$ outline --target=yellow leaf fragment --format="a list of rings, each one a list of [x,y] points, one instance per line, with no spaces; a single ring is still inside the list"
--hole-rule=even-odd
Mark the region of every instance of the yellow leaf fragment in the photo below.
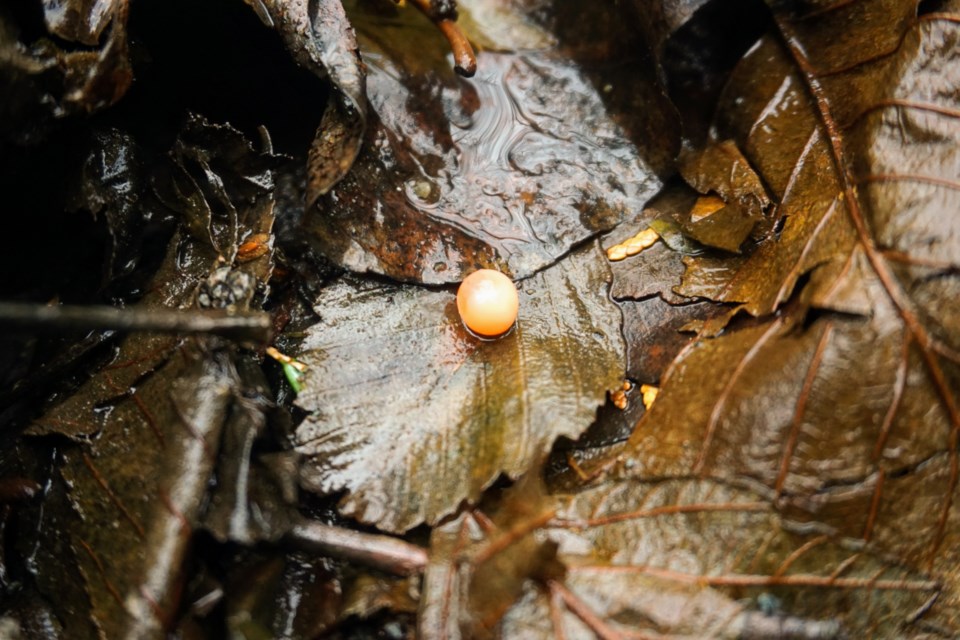
[[[690,219],[693,224],[724,208],[726,204],[723,199],[715,195],[706,195],[698,198],[690,213]]]
[[[606,250],[607,256],[610,261],[620,261],[627,257],[635,255],[648,248],[654,244],[660,237],[658,233],[651,228],[648,227],[636,235],[621,243],[613,246]]]

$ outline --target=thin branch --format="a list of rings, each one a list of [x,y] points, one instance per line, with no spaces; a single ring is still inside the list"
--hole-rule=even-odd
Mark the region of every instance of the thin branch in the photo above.
[[[455,22],[457,17],[455,6],[447,2],[438,2],[434,0],[410,0],[412,4],[432,21],[447,40],[450,46],[454,59],[455,71],[465,77],[471,77],[476,73],[477,65],[476,56],[468,39]]]
[[[291,528],[286,537],[289,542],[304,548],[402,576],[412,575],[424,571],[428,561],[427,551],[423,548],[389,536],[365,533],[309,521],[302,521]]]
[[[440,20],[435,24],[448,41],[454,58],[454,68],[461,76],[468,77],[475,75],[477,68],[477,61],[474,51],[468,40],[453,20]]]
[[[137,308],[123,309],[107,306],[54,306],[26,303],[0,302],[0,328],[35,332],[61,332],[75,330],[89,331],[94,330],[143,331],[167,333],[190,333],[215,334],[240,341],[268,343],[272,332],[272,320],[269,314],[261,312],[248,312],[241,315],[222,311],[180,311],[165,309],[145,309]]]

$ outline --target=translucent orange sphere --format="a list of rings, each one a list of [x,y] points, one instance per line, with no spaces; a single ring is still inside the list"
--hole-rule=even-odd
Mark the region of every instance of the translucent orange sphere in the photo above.
[[[462,281],[457,293],[457,305],[460,316],[466,327],[476,334],[486,337],[495,337],[507,332],[513,325],[517,319],[519,304],[517,289],[511,280],[504,274],[491,269],[481,269],[471,274]]]

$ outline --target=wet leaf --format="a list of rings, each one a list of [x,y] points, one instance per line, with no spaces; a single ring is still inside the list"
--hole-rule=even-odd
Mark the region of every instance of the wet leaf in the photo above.
[[[315,307],[322,321],[310,330],[300,358],[310,369],[297,404],[312,413],[297,430],[298,450],[307,457],[302,479],[307,488],[324,493],[348,490],[340,508],[345,513],[386,530],[403,531],[423,521],[434,523],[465,499],[472,501],[502,472],[515,477],[539,463],[559,435],[575,438],[590,424],[608,389],[619,386],[623,370],[619,312],[606,296],[609,273],[599,248],[591,244],[522,284],[518,325],[509,335],[492,342],[480,341],[466,332],[457,315],[454,295],[450,291],[345,280],[325,289]]]
[[[66,40],[78,42],[88,45],[95,45],[99,40],[101,33],[110,21],[118,3],[116,0],[43,0],[44,19],[50,32]]]
[[[481,512],[466,513],[434,530],[431,537],[430,563],[426,569],[419,621],[419,633],[425,640],[500,637],[496,632],[501,619],[523,592],[528,580],[560,578],[564,569],[556,560],[556,546],[552,541],[538,540],[534,534],[556,513],[556,507],[543,498],[543,490],[536,476],[527,476],[503,495],[497,512],[491,520]]]
[[[210,493],[209,502],[203,517],[203,527],[221,542],[230,541],[246,544],[278,539],[289,530],[297,497],[296,479],[298,467],[296,457],[286,452],[263,453],[257,447],[268,440],[267,427],[275,408],[270,390],[257,362],[250,358],[241,358],[236,363],[244,383],[244,396],[232,405],[231,414],[224,428],[216,471],[216,486]]]
[[[69,207],[86,210],[95,216],[101,215],[105,217],[111,238],[111,250],[104,266],[104,279],[107,283],[114,278],[132,272],[137,265],[140,252],[145,220],[149,213],[143,201],[145,183],[140,149],[131,137],[115,129],[95,133],[90,151],[84,161],[76,188],[70,199]]]
[[[956,167],[960,121],[956,107],[956,14],[936,13],[912,19],[915,3],[853,3],[831,6],[806,16],[775,13],[781,38],[766,37],[744,57],[728,84],[717,117],[718,136],[732,136],[776,198],[782,229],[740,257],[707,254],[684,258],[688,267],[678,293],[734,303],[763,320],[756,323],[731,323],[723,334],[687,347],[666,373],[660,396],[639,424],[625,452],[621,472],[643,478],[691,476],[755,482],[766,488],[782,516],[865,542],[914,571],[931,572],[947,589],[928,617],[955,633],[957,515],[956,511],[960,368],[955,307],[960,259],[956,219],[941,214],[960,206]],[[840,61],[824,53],[838,47],[831,37],[846,47]],[[898,35],[873,36],[881,24]]]
[[[125,94],[132,81],[132,70],[129,62],[126,26],[129,10],[129,0],[115,0],[111,2],[79,0],[44,1],[44,17],[51,32],[66,40],[100,47],[95,50],[62,48],[50,40],[19,42],[19,26],[5,12],[0,15],[0,86],[4,98],[0,103],[0,129],[4,137],[21,144],[34,142],[44,134],[54,120],[72,115],[89,113],[114,104]],[[101,36],[107,24],[111,25],[107,36]]]
[[[947,79],[926,70],[933,60],[950,59],[954,54],[941,21],[921,21],[903,31],[904,42],[894,54],[857,65],[843,74],[826,77],[822,89],[830,122],[843,147],[841,160],[846,164],[838,171],[835,164],[834,148],[819,105],[809,97],[805,77],[789,50],[768,37],[743,60],[727,89],[718,116],[719,126],[733,135],[780,201],[778,216],[784,221],[777,241],[764,243],[742,260],[703,257],[687,259],[688,269],[679,293],[744,304],[753,315],[767,314],[788,298],[800,276],[815,270],[814,286],[808,290],[820,305],[860,312],[869,311],[834,288],[840,278],[849,283],[841,289],[848,294],[863,277],[851,270],[855,247],[861,244],[852,216],[866,224],[879,248],[922,255],[950,266],[960,254],[950,220],[942,220],[938,213],[958,198],[949,170],[955,160],[958,120],[942,110],[951,108]],[[864,27],[844,36],[850,46],[867,38]],[[914,4],[900,2],[908,7],[890,15],[892,25],[907,24],[897,17]],[[923,102],[927,94],[945,96],[942,104]],[[855,194],[844,191],[851,180],[863,183]],[[824,41],[830,31],[816,30],[816,44]],[[860,3],[855,3],[833,18],[841,20]]]
[[[650,383],[657,383],[669,365],[686,345],[696,340],[696,333],[689,329],[691,323],[710,319],[726,313],[727,308],[708,302],[699,302],[682,305],[671,305],[655,297],[639,301],[624,301],[619,303],[624,315],[624,333],[628,347],[627,376],[633,380]]]
[[[364,87],[364,73],[353,28],[347,20],[340,0],[323,0],[319,2],[304,0],[248,0],[260,16],[269,20],[269,25],[276,28],[296,61],[320,77],[329,77],[334,87],[334,98],[326,107],[310,151],[307,180],[307,205],[311,206],[347,173],[359,152],[366,124],[367,105]]]
[[[503,622],[504,637],[556,638],[627,637],[734,638],[749,637],[827,637],[898,636],[905,619],[938,591],[937,582],[819,532],[791,532],[762,495],[713,482],[681,479],[651,483],[621,482],[594,488],[575,496],[556,496],[559,515],[538,534],[559,543],[558,557],[567,567],[566,578],[531,588]]]
[[[38,567],[38,586],[55,604],[58,615],[72,628],[90,637],[160,637],[172,626],[179,604],[185,561],[194,529],[200,526],[224,428],[230,436],[227,451],[237,456],[219,474],[221,496],[232,489],[237,503],[214,499],[214,512],[229,507],[229,526],[225,534],[247,539],[271,536],[273,514],[258,510],[256,490],[246,495],[249,450],[242,447],[263,423],[264,402],[257,403],[257,384],[249,380],[249,368],[233,346],[205,337],[180,341],[173,337],[137,336],[128,337],[118,348],[114,359],[67,399],[38,419],[31,433],[66,435],[75,443],[60,450],[57,486],[42,533],[45,554]],[[180,231],[173,238],[155,283],[141,303],[147,308],[182,308],[202,306],[243,310],[262,303],[272,262],[270,252],[230,269],[211,245],[210,233],[200,240]],[[210,170],[196,185],[197,193],[184,194],[184,202],[204,201],[206,193],[222,196],[211,228],[231,230],[216,236],[226,255],[236,255],[237,242],[254,231],[269,233],[273,221],[270,174],[250,176],[260,198],[242,190],[233,192],[234,178],[250,165],[245,157]],[[228,149],[236,131],[193,121],[190,131],[201,130]],[[57,580],[64,568],[79,575],[67,597],[60,599]],[[247,144],[247,155],[258,156]]]
[[[674,182],[665,188],[630,222],[621,225],[602,239],[603,246],[606,250],[649,228],[657,232],[659,240],[639,253],[611,263],[613,278],[611,294],[616,300],[641,300],[655,295],[672,304],[687,304],[691,299],[677,294],[674,290],[681,282],[685,269],[683,261],[685,255],[695,255],[703,252],[703,247],[685,235],[673,219],[683,215],[695,205],[696,195],[688,186]]]
[[[605,75],[578,63],[560,47],[515,53],[480,52],[477,75],[472,81],[459,78],[438,54],[444,47],[429,21],[411,12],[401,12],[399,20],[388,23],[360,15],[361,45],[368,70],[367,88],[372,112],[364,149],[351,173],[309,212],[308,228],[317,249],[351,270],[384,274],[400,280],[432,283],[455,282],[478,267],[496,267],[522,279],[557,260],[574,246],[619,222],[628,213],[639,209],[661,184],[645,157],[646,147],[636,147],[615,108],[605,106],[608,91],[623,109],[647,109],[647,125],[665,108],[657,87],[633,80],[631,66],[592,61]],[[658,149],[673,143],[669,127],[662,127],[639,144]]]
[[[761,236],[767,235],[761,230],[755,231],[770,204],[770,200],[760,179],[732,141],[726,141],[708,144],[704,149],[690,153],[681,159],[680,170],[686,182],[704,196],[699,198],[691,209],[675,219],[680,225],[685,234],[704,245],[738,253],[741,246],[750,234]]]
[[[239,132],[229,126],[213,125],[196,116],[188,122],[183,135],[176,143],[173,166],[155,169],[154,186],[159,193],[174,193],[164,201],[182,216],[186,227],[196,231],[199,242],[178,233],[171,242],[164,261],[139,304],[143,308],[189,309],[201,298],[201,306],[241,308],[252,303],[261,305],[267,291],[266,283],[272,268],[272,253],[243,264],[244,275],[229,276],[231,269],[219,270],[217,246],[222,249],[224,258],[232,260],[242,239],[270,230],[273,222],[272,178],[265,166],[273,161],[270,156],[256,153]],[[30,433],[37,435],[56,433],[83,440],[98,432],[109,413],[96,410],[113,400],[128,395],[138,382],[164,364],[180,341],[174,335],[140,334],[126,338],[118,348],[112,363],[30,428]],[[191,158],[203,169],[192,175],[186,173],[184,156]],[[177,183],[178,171],[183,171],[185,182]],[[216,150],[230,150],[219,157]],[[217,224],[212,223],[214,210],[217,214]],[[110,197],[120,197],[115,190]]]

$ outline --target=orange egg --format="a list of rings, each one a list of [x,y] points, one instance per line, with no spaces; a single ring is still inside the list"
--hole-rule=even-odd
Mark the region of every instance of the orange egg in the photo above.
[[[495,270],[481,269],[471,274],[462,281],[457,293],[457,306],[462,321],[469,330],[482,337],[496,337],[506,332],[514,325],[518,314],[519,300],[516,287],[506,275]]]

